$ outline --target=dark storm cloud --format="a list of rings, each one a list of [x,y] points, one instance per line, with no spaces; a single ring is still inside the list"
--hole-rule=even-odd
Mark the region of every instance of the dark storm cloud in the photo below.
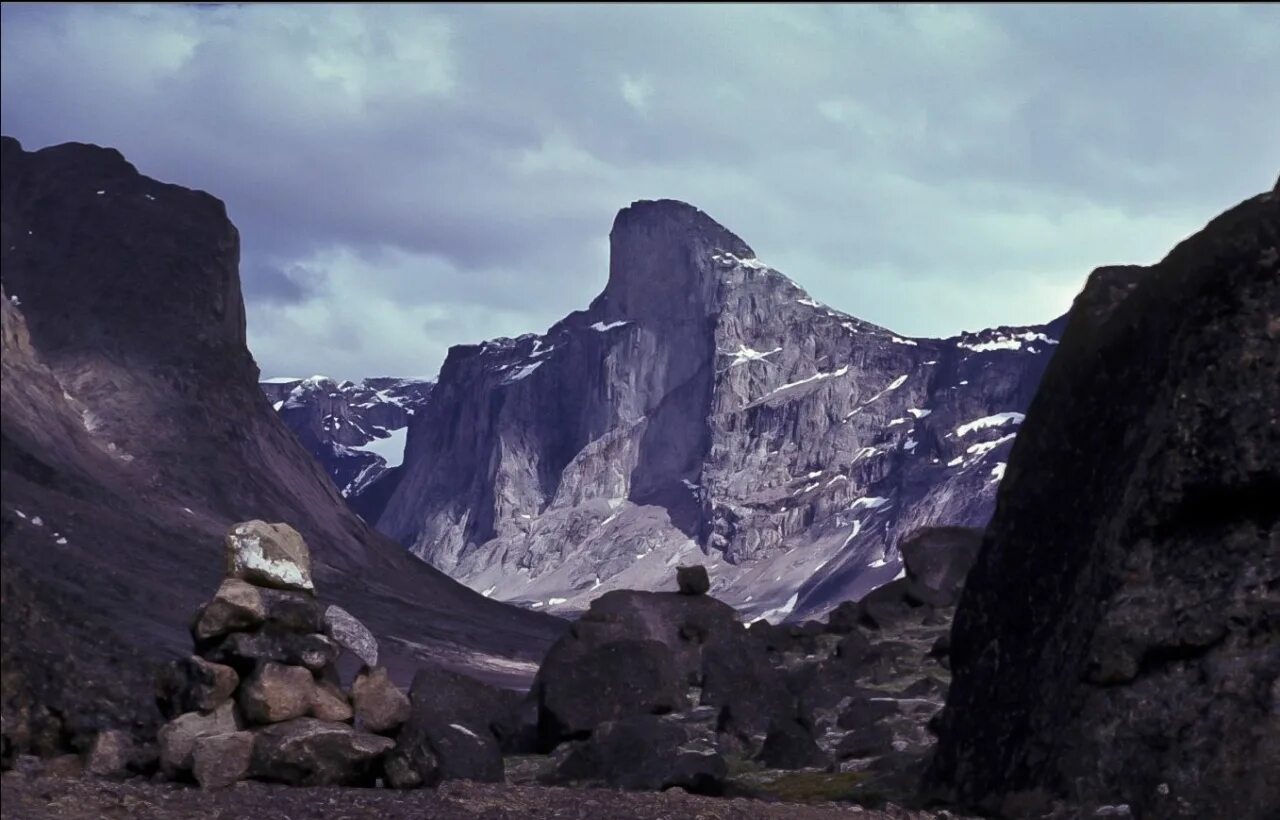
[[[941,335],[991,324],[1042,321],[1063,310],[1089,269],[1101,263],[1152,261],[1224,207],[1269,185],[1280,162],[1280,80],[1274,68],[1280,21],[1273,7],[564,6],[177,7],[173,6],[3,6],[2,129],[32,147],[73,139],[117,146],[147,174],[211,191],[225,200],[241,231],[252,348],[267,374],[433,374],[449,344],[543,329],[596,294],[608,269],[605,240],[614,212],[636,198],[674,197],[695,203],[745,238],[765,259],[832,304],[903,333]]]
[[[312,283],[318,276],[296,265],[288,271],[269,263],[258,260],[253,260],[241,265],[242,290],[245,299],[250,303],[258,303],[278,305],[301,304],[315,292]]]

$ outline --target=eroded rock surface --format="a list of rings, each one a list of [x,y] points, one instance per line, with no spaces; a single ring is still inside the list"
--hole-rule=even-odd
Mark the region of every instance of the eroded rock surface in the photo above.
[[[959,606],[949,650],[954,675],[930,782],[965,802],[996,811],[1034,791],[1087,804],[1127,805],[1141,817],[1272,817],[1280,801],[1280,689],[1280,524],[1280,191],[1250,199],[1219,217],[1151,268],[1099,268],[1076,301],[1065,335],[1015,446],[993,520]]]

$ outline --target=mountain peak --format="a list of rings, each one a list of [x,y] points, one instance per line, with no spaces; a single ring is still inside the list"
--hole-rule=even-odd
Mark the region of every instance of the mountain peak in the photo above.
[[[637,200],[617,214],[610,234],[611,250],[609,283],[601,297],[605,318],[646,318],[676,320],[706,311],[717,281],[711,270],[712,255],[726,252],[740,259],[753,259],[756,255],[747,243],[698,208],[677,200]]]
[[[698,240],[714,249],[730,252],[740,258],[753,258],[755,254],[747,243],[697,207],[677,199],[638,200],[620,211],[615,219],[610,237],[615,247],[621,242],[627,242],[639,236],[648,237],[659,236],[676,242]]]

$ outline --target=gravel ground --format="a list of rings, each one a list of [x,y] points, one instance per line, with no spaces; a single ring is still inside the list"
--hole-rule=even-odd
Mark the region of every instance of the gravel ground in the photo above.
[[[453,780],[434,790],[395,791],[379,789],[303,788],[244,782],[225,790],[206,792],[193,787],[142,780],[119,781],[35,776],[11,771],[0,778],[0,817],[16,820],[230,820],[234,818],[268,818],[272,820],[444,820],[522,820],[541,817],[568,820],[654,820],[670,818],[697,820],[823,820],[827,818],[858,818],[862,820],[938,820],[955,817],[947,813],[923,813],[890,807],[875,811],[850,805],[781,803],[693,796],[674,789],[660,794],[477,783]]]

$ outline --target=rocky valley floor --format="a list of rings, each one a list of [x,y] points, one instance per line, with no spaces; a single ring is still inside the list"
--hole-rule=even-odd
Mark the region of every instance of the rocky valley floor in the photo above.
[[[849,804],[777,802],[744,798],[719,798],[690,795],[675,788],[658,794],[451,781],[434,790],[403,791],[328,787],[304,788],[245,782],[215,793],[173,783],[138,780],[117,782],[84,778],[33,776],[14,771],[3,775],[0,817],[16,820],[97,820],[101,818],[135,818],[139,820],[221,820],[268,816],[293,820],[402,820],[425,818],[471,818],[493,820],[524,818],[562,818],[566,820],[602,820],[607,817],[646,820],[664,818],[701,818],[705,820],[822,820],[826,818],[865,818],[869,820],[927,820],[958,817],[946,812],[920,812],[889,806],[876,811]]]

